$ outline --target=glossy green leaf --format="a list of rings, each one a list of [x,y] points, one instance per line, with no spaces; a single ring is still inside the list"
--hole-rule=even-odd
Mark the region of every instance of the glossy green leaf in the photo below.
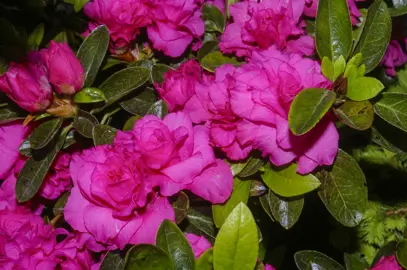
[[[254,180],[251,181],[251,186],[249,194],[249,197],[256,197],[264,195],[268,190],[266,186],[260,181]]]
[[[402,16],[406,14],[407,14],[407,6],[400,8],[389,8],[389,13],[391,17],[397,17]]]
[[[126,263],[124,269],[127,270],[170,270],[174,269],[174,264],[171,258],[167,252],[160,248],[156,246],[147,244],[142,244],[134,246],[130,249],[126,255]]]
[[[407,268],[407,239],[403,239],[405,240],[400,241],[397,246],[397,250],[396,254],[398,263],[405,268]]]
[[[192,208],[189,208],[188,212],[186,217],[190,224],[197,228],[206,235],[210,238],[215,239],[215,226],[213,222],[212,218],[209,217],[197,211]]]
[[[21,111],[17,109],[15,109],[11,107],[3,107],[5,108],[0,108],[0,124],[2,124],[17,120],[22,119],[26,118],[25,117]]]
[[[174,207],[175,217],[176,223],[178,224],[182,222],[186,216],[189,208],[189,199],[187,195],[183,192],[179,192],[179,193],[176,200],[172,203],[173,209]]]
[[[152,114],[157,116],[161,118],[162,120],[168,113],[168,107],[166,103],[161,99],[154,103],[153,103],[149,109],[146,114]]]
[[[75,130],[73,129],[74,130],[70,130],[67,135],[63,146],[63,149],[67,149],[68,148],[74,144],[76,143],[75,134]]]
[[[85,111],[79,109],[78,113],[74,119],[73,126],[78,133],[87,138],[92,138],[92,135],[93,127],[99,123],[96,117],[89,113]]]
[[[224,56],[220,51],[213,51],[213,52],[206,54],[200,61],[201,66],[206,70],[212,72],[218,67],[224,64],[230,64],[235,66],[239,66],[240,62],[235,59],[237,58]]]
[[[216,40],[210,40],[206,42],[205,42],[199,50],[197,54],[197,57],[199,61],[206,55],[212,52],[217,50],[219,48],[218,44],[220,43]]]
[[[343,266],[340,265],[340,264],[329,257],[319,252],[310,250],[303,250],[305,251],[300,251],[295,253],[294,258],[296,264],[299,270],[307,270],[311,269],[326,270],[344,270]]]
[[[20,202],[25,202],[29,200],[35,196],[41,186],[44,179],[57,154],[63,146],[67,132],[69,131],[69,126],[61,132],[61,134],[50,151],[43,157],[38,158],[31,156],[26,162],[24,166],[20,172],[17,179],[16,186],[16,199]]]
[[[394,126],[406,132],[407,132],[407,94],[403,93],[383,93],[382,97],[379,101],[375,103],[374,108],[376,114],[378,115],[384,120]]]
[[[328,171],[324,170],[316,175],[322,184],[318,194],[324,204],[333,217],[345,226],[352,227],[357,226],[360,222],[366,209],[367,201],[367,190],[365,177],[357,162],[349,155],[340,149],[338,155],[332,168]]]
[[[201,254],[196,263],[196,270],[213,270],[213,248],[210,248],[205,251],[205,252]]]
[[[161,83],[164,81],[164,74],[170,70],[171,70],[171,67],[163,64],[156,64],[152,67],[151,74],[151,78],[152,82]]]
[[[325,56],[324,56],[321,63],[321,70],[323,75],[327,78],[332,81],[335,81],[333,80],[334,74],[334,64],[330,59],[329,57]]]
[[[346,0],[320,0],[318,6],[316,21],[316,49],[321,59],[326,56],[333,61],[343,55],[346,60],[351,52],[352,42],[352,28],[348,6]]]
[[[245,204],[247,203],[249,196],[251,185],[251,181],[242,181],[237,178],[234,178],[234,184],[232,193],[229,199],[223,204],[216,204],[212,206],[213,213],[213,217],[216,227],[220,228],[234,208],[241,202]]]
[[[115,128],[106,125],[98,124],[93,127],[92,133],[92,137],[94,141],[95,146],[100,145],[108,144],[112,144],[116,135],[117,131]]]
[[[31,50],[37,50],[39,47],[43,39],[44,35],[44,25],[45,24],[41,23],[31,32],[28,38],[28,45]]]
[[[143,85],[148,79],[150,73],[148,69],[140,67],[130,67],[119,71],[115,73],[111,76],[104,82],[100,85],[100,89],[104,94],[106,98],[106,106],[111,104],[115,102],[130,93],[134,90]]]
[[[293,163],[288,166],[281,168],[276,168],[269,165],[266,170],[262,176],[264,183],[275,193],[281,196],[286,197],[293,197],[305,194],[314,190],[318,188],[321,184],[319,180],[315,176],[311,174],[305,175],[301,175],[296,172],[298,165]]]
[[[273,222],[275,219],[271,211],[271,206],[269,196],[267,194],[260,197],[259,196],[259,201],[263,209]]]
[[[353,44],[352,51],[353,51],[359,42],[365,26],[366,24],[367,12],[369,11],[366,9],[362,8],[358,10],[361,12],[361,17],[360,15],[359,19],[361,22],[358,27],[354,28],[352,33],[353,39]]]
[[[120,255],[119,251],[108,251],[104,257],[99,269],[100,270],[124,270],[125,265],[125,261],[124,260]]]
[[[202,8],[202,16],[204,20],[205,24],[205,30],[209,32],[213,32],[213,31],[217,32],[222,33],[225,27],[225,19],[222,13],[216,6],[209,4],[204,4]]]
[[[137,120],[141,119],[142,117],[138,115],[134,116],[133,116],[128,119],[123,127],[123,131],[127,131],[132,130]]]
[[[32,149],[39,149],[43,148],[49,144],[59,131],[62,125],[63,121],[61,118],[57,118],[50,120],[43,123],[36,128],[30,136],[30,145]]]
[[[247,163],[247,164],[241,171],[238,175],[240,177],[248,177],[258,172],[260,168],[264,165],[264,160],[255,157],[251,157]]]
[[[146,88],[146,90],[142,91],[133,97],[127,100],[121,102],[120,105],[123,109],[132,114],[144,116],[148,111],[151,107],[157,100],[156,94],[154,93],[153,89]]]
[[[29,157],[32,155],[31,152],[32,150],[30,142],[30,137],[28,137],[22,142],[19,148],[19,153],[24,156]]]
[[[76,12],[79,12],[89,0],[65,0],[65,2],[70,3],[73,5]]]
[[[358,44],[355,49],[355,53],[362,53],[363,57],[363,62],[366,66],[366,73],[367,73],[374,69],[379,63],[384,55],[390,40],[392,25],[391,19],[386,3],[380,0],[375,2],[369,7],[368,14],[365,25]]]
[[[256,223],[248,207],[244,203],[239,203],[230,214],[221,228],[216,238],[213,252],[214,268],[216,270],[245,269],[254,269],[258,254],[258,236]]]
[[[99,68],[102,63],[109,45],[109,31],[105,25],[101,25],[94,29],[88,36],[81,45],[77,53],[77,57],[81,63],[85,71],[85,79],[84,86],[87,87],[91,85],[95,79],[98,72]]]
[[[301,197],[289,198],[285,198],[277,196],[273,192],[269,191],[267,195],[265,195],[269,210],[273,218],[280,223],[283,228],[288,229],[292,228],[298,220],[301,214],[304,204],[304,199]]]
[[[77,103],[91,103],[104,101],[106,99],[103,92],[100,89],[96,88],[84,88],[79,92],[75,94],[74,98],[74,102]]]
[[[363,255],[359,253],[355,253],[351,254],[345,253],[344,256],[345,265],[347,270],[364,270],[369,268],[369,265]]]
[[[378,79],[371,77],[358,77],[350,83],[348,85],[347,94],[346,94],[351,100],[358,101],[362,101],[370,99],[374,97],[380,93],[384,88],[384,86]]]
[[[372,126],[374,118],[374,111],[372,103],[369,101],[362,101],[360,102],[348,100],[338,108],[334,109],[335,115],[339,118],[341,122],[345,123],[348,126],[354,129],[359,130],[364,130],[368,129]]]
[[[156,245],[161,248],[169,254],[173,261],[175,270],[195,270],[195,259],[193,251],[183,233],[175,224],[168,220],[164,220],[158,229],[156,241]]]
[[[346,65],[346,61],[344,57],[342,56],[340,56],[334,63],[334,69],[333,80],[331,81],[335,81],[338,77],[344,73]]]
[[[296,135],[302,135],[306,133],[313,128],[328,111],[330,109],[336,98],[335,92],[326,89],[314,88],[309,88],[300,92],[294,99],[291,105],[288,118],[290,130]]]
[[[56,216],[63,213],[64,208],[70,194],[69,190],[68,192],[66,192],[62,195],[59,197],[52,210],[54,215]]]

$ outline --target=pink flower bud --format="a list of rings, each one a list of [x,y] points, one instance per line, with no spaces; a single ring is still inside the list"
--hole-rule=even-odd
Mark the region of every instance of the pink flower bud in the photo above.
[[[69,46],[65,43],[56,43],[53,41],[51,41],[49,48],[41,51],[42,56],[44,63],[48,69],[49,79],[50,83],[54,86],[55,91],[59,94],[68,94],[72,95],[82,89],[84,81],[84,70],[81,64]]]

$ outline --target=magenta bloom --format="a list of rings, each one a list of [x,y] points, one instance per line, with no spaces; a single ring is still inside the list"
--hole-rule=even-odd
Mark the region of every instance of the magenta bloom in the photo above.
[[[11,63],[9,69],[4,75],[0,77],[0,91],[4,92],[5,94],[22,108],[30,112],[44,111],[52,103],[53,95],[51,85],[49,84],[47,70],[45,66],[39,61],[39,56],[35,53],[30,55],[30,61],[21,64],[19,63]]]
[[[253,51],[266,49],[273,45],[279,49],[308,55],[312,54],[314,50],[314,42],[312,37],[306,35],[304,29],[304,23],[301,19],[304,6],[304,0],[264,0],[260,2],[252,1],[239,2],[230,7],[230,13],[233,18],[233,22],[227,26],[221,38],[220,49],[225,53],[235,53],[238,57],[246,56],[250,56]]]
[[[115,140],[115,144],[120,144],[130,146],[141,154],[141,158],[149,169],[149,177],[147,182],[155,186],[159,186],[161,194],[165,196],[172,196],[181,190],[186,189],[207,200],[213,203],[223,203],[228,199],[231,193],[233,184],[233,177],[229,166],[222,160],[215,158],[213,150],[209,143],[209,129],[203,126],[198,126],[192,127],[192,123],[189,117],[181,112],[168,114],[163,120],[153,115],[148,115],[137,121],[132,131],[128,132],[119,132]]]
[[[182,109],[187,100],[194,94],[195,86],[196,82],[200,80],[201,70],[199,63],[194,60],[190,60],[180,65],[181,66],[176,70],[170,70],[164,74],[164,81],[161,85],[155,84],[155,87],[159,94],[165,101],[168,106],[169,111],[174,111],[177,109]]]
[[[84,70],[81,64],[69,46],[65,43],[58,43],[51,41],[49,48],[41,50],[41,55],[46,66],[48,70],[48,75],[49,81],[54,87],[55,91],[59,94],[67,94],[71,95],[77,92],[82,89],[84,81]]]
[[[303,175],[310,172],[320,165],[332,165],[338,150],[338,134],[333,121],[328,115],[308,133],[302,136],[294,136],[288,128],[288,114],[291,103],[296,95],[304,89],[313,87],[330,88],[330,83],[321,73],[319,64],[313,60],[304,58],[296,54],[284,54],[272,48],[261,53],[253,53],[249,63],[236,70],[234,74],[235,86],[230,89],[230,100],[232,111],[243,119],[238,125],[236,135],[239,142],[242,146],[250,146],[261,151],[264,155],[268,155],[271,162],[278,166],[287,164],[296,159],[299,166],[297,171]]]
[[[94,21],[89,24],[89,29],[83,34],[87,35],[96,27],[104,24],[108,27],[111,37],[110,52],[119,54],[125,52],[130,47],[130,43],[135,39],[141,28],[147,26],[150,22],[148,7],[145,5],[143,0],[117,0],[113,1],[109,0],[93,0],[85,5],[84,9],[85,15]]]
[[[379,261],[371,270],[401,270],[403,269],[398,263],[395,256],[393,255],[394,256],[382,257]]]
[[[382,60],[381,63],[386,69],[386,73],[391,76],[396,76],[396,67],[400,67],[404,65],[407,61],[407,55],[403,50],[403,49],[398,41],[394,40],[393,39],[390,43]]]
[[[264,270],[275,270],[275,269],[272,265],[266,264],[264,266]]]
[[[196,259],[198,259],[201,255],[203,253],[208,249],[212,247],[211,243],[203,236],[198,236],[194,234],[190,233],[186,233],[185,235],[188,241],[191,246],[194,253]]]
[[[179,57],[193,40],[203,35],[205,28],[203,20],[201,18],[200,1],[196,0],[150,0],[152,5],[150,17],[153,24],[147,27],[148,36],[152,43],[154,48],[171,57]]]

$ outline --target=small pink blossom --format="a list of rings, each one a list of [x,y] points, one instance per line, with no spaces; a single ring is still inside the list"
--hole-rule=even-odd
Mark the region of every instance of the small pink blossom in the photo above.
[[[201,255],[203,253],[208,249],[212,247],[211,243],[203,236],[199,236],[191,233],[186,233],[185,235],[194,253],[196,259],[198,259]]]
[[[272,265],[268,264],[265,264],[264,266],[264,270],[275,270],[275,269]]]
[[[395,256],[393,255],[394,256],[382,257],[376,265],[372,268],[370,269],[375,270],[401,270],[403,269],[398,263]]]
[[[407,61],[407,55],[403,50],[403,49],[398,41],[394,40],[393,39],[390,43],[382,60],[381,63],[386,69],[386,73],[391,76],[396,76],[396,67],[400,67],[404,65]]]

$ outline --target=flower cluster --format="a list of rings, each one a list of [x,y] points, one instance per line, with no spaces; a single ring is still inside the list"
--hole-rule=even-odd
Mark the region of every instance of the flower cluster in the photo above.
[[[396,76],[396,67],[400,67],[404,65],[407,61],[407,55],[403,48],[400,44],[400,42],[396,40],[392,40],[390,43],[382,60],[381,63],[386,69],[386,74],[390,76]],[[407,37],[403,43],[405,46],[405,50],[407,51]]]

